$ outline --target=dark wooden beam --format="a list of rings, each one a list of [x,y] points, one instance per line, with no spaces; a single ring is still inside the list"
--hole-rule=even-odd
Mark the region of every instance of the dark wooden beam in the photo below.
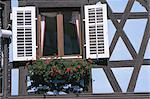
[[[18,0],[18,5],[19,7],[23,7],[27,5],[26,2],[27,4],[27,0]]]
[[[115,41],[111,41],[114,43],[110,43],[113,45],[110,45],[111,52],[112,51],[113,51],[116,44],[116,41],[117,41],[119,36],[121,36],[125,43],[125,44],[127,47],[133,58],[133,59],[136,58],[137,54],[131,43],[124,32],[123,29],[124,26],[126,21],[127,20],[129,15],[130,15],[130,11],[135,0],[132,0],[128,1],[128,3],[124,13],[123,14],[121,18],[121,22],[119,23],[117,20],[117,19],[113,13],[113,12],[110,7],[107,3],[106,0],[103,0],[100,2],[105,3],[106,3],[108,7],[108,12],[109,10],[108,15],[110,16],[113,23],[117,30],[115,34],[114,38],[117,38],[112,40],[116,40]],[[122,91],[113,73],[110,68],[104,68],[104,70],[110,82],[110,83],[112,86],[115,92],[116,91],[120,91],[120,92]],[[113,86],[115,85],[116,87]]]
[[[135,0],[130,0],[130,2],[129,0],[126,8],[122,16],[120,23],[117,23],[119,22],[115,19],[112,19],[112,21],[117,28],[118,32],[119,30],[120,35],[128,49],[134,60],[135,57],[136,59],[137,54],[133,46],[125,33],[123,29],[124,26],[126,21],[127,20],[129,15],[130,15],[130,11]]]
[[[19,69],[19,95],[27,95],[27,75],[28,71],[26,66],[20,66]]]
[[[2,84],[3,88],[3,98],[6,99],[8,95],[8,41],[9,40],[5,39],[3,41],[3,47],[4,51],[3,52],[4,56],[2,57],[4,57],[3,60],[3,65],[4,63],[3,70],[3,80],[2,78],[3,82],[3,86]]]
[[[5,4],[4,7],[3,19],[2,17],[3,21],[2,19],[3,24],[2,22],[3,26],[2,24],[3,27],[2,28],[6,29],[8,25],[9,21],[8,23],[9,18],[10,6],[10,1],[6,1],[3,3]]]
[[[128,3],[124,13],[122,16],[120,24],[119,22],[118,22],[116,17],[113,13],[113,12],[108,4],[107,3],[108,9],[108,15],[111,19],[113,23],[117,30],[110,46],[110,56],[112,54],[112,50],[113,51],[119,37],[120,36],[121,36],[124,42],[127,47],[133,58],[133,59],[136,58],[137,54],[135,50],[127,36],[123,30],[123,28],[127,19],[129,18],[127,17],[131,14],[129,14],[131,9],[134,2],[134,0],[130,0]],[[107,1],[103,0],[102,0],[103,3]]]
[[[148,18],[148,13],[146,12],[130,12],[130,16],[129,14],[128,19],[143,19]],[[121,19],[123,14],[124,13],[113,13],[117,19]],[[108,15],[108,19],[110,19],[110,17]]]
[[[108,63],[108,67],[112,68],[116,68],[127,67],[134,67],[134,65],[136,61],[134,60],[121,60],[123,61],[119,60],[121,61],[109,61]],[[146,59],[144,60],[142,65],[145,66],[143,65],[147,66],[146,65],[149,66],[150,66],[150,59]]]
[[[121,18],[121,22],[119,24],[117,20],[117,19],[114,15],[112,11],[108,5],[109,12],[110,10],[111,12],[107,14],[112,16],[110,16],[110,17],[113,23],[117,30],[114,37],[116,36],[117,39],[118,37],[117,33],[118,34],[120,35],[128,49],[132,56],[134,60],[134,68],[132,76],[129,84],[128,89],[127,91],[130,92],[134,92],[134,90],[136,83],[137,79],[141,66],[143,63],[143,59],[146,48],[146,44],[147,46],[149,36],[148,35],[150,34],[146,34],[149,32],[146,32],[148,30],[146,29],[145,33],[143,34],[145,34],[143,38],[142,44],[140,48],[140,51],[138,55],[137,54],[131,43],[123,30],[124,25],[130,14],[130,11],[132,7],[135,0],[129,0],[125,10]],[[149,25],[147,25],[147,29],[149,27],[150,27]],[[123,62],[122,66],[124,64]],[[113,46],[115,45],[114,43]],[[115,40],[114,38],[113,40]]]
[[[120,33],[116,32],[113,38],[109,48],[110,52],[110,58],[112,54],[116,44],[119,38],[119,34]]]
[[[134,48],[126,34],[122,29],[121,33],[122,31],[121,37],[125,44],[128,50],[133,58],[134,60],[137,56],[137,54]]]
[[[103,69],[112,87],[115,93],[116,92],[122,92],[122,90],[119,85],[111,69],[107,67],[103,68]]]
[[[60,95],[56,96],[52,95],[46,96],[46,99],[149,99],[150,93],[146,92],[148,93],[144,92],[146,93],[110,93],[96,94],[97,95],[93,94],[82,94],[82,93],[77,96],[73,94],[67,95]],[[42,99],[45,97],[41,95],[29,95],[27,96],[9,96],[8,99]]]
[[[106,1],[106,0],[103,0],[100,2],[105,3],[106,2],[108,11],[108,15],[111,20],[114,20],[112,21],[116,29],[117,29],[117,26],[114,24],[118,24],[117,18],[114,16],[113,12],[110,7]],[[116,32],[111,43],[109,48],[110,52],[110,56],[111,56],[117,42],[119,38],[119,31],[116,31]]]
[[[145,59],[142,65],[150,65],[150,59]]]
[[[115,92],[122,92],[122,91],[113,73],[110,68],[104,68],[104,71],[112,87]],[[119,35],[118,31],[115,33],[115,37],[114,37],[110,47],[110,53],[111,55],[117,42],[119,38]],[[113,16],[113,18],[114,18],[114,17]]]
[[[114,68],[117,67],[133,67],[134,63],[134,60],[124,60],[122,61],[110,61],[108,64],[109,67],[113,68],[114,66]]]
[[[81,7],[81,5],[90,3],[87,1],[89,0],[27,0],[26,5],[34,5],[40,8],[43,7],[41,8],[52,7]],[[95,0],[93,1],[97,2]]]
[[[123,30],[123,26],[124,26],[126,21],[128,18],[130,14],[130,12],[135,0],[129,0],[126,7],[121,19],[120,25],[122,28]]]
[[[149,23],[150,20],[148,20],[145,31],[142,41],[138,55],[138,57],[134,60],[136,61],[134,67],[135,65],[135,67],[132,74],[129,84],[127,91],[130,92],[134,92],[135,87],[139,73],[142,63],[143,65],[143,60],[147,45],[148,45],[149,38],[150,38],[149,34],[150,28],[150,21]]]
[[[143,60],[142,62],[142,58],[143,59],[147,44],[148,44],[148,41],[150,37],[149,30],[150,32],[150,1],[148,0],[147,0],[148,4],[147,2],[148,6],[148,11],[149,17],[148,15],[148,20],[145,31],[142,42],[141,44],[139,54],[138,52],[139,58],[138,57],[137,61],[135,65],[136,66],[133,71],[133,73],[131,77],[131,78],[127,91],[129,92],[133,92],[135,87],[136,83],[139,73]]]
[[[85,53],[85,46],[84,48],[85,41],[84,43],[85,39],[84,36],[85,38],[85,33],[84,35],[85,31],[85,26],[83,20],[85,16],[84,15],[84,5],[82,5],[80,9],[81,13],[81,39],[82,45],[81,43],[82,47],[82,53],[83,59],[86,59],[86,53],[85,55],[86,51]]]

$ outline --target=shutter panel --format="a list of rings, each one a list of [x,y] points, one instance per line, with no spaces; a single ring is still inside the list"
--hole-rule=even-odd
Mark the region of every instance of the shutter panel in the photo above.
[[[86,44],[86,56],[87,60],[89,58],[93,59],[100,58],[108,58],[109,56],[109,51],[108,40],[107,23],[107,13],[106,4],[99,4],[97,5],[86,5],[85,8],[85,28]]]
[[[35,19],[36,21],[35,16],[35,7],[14,7],[12,10],[13,19],[12,22],[12,27],[13,27],[12,29],[13,33],[12,37],[13,49],[13,61],[22,61],[35,60],[36,58],[36,34]]]

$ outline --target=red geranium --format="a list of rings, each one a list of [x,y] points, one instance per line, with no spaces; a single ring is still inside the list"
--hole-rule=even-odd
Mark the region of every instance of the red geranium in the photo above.
[[[70,70],[72,69],[68,68],[67,67],[66,72],[70,72]]]
[[[79,69],[82,67],[79,65],[76,67]]]

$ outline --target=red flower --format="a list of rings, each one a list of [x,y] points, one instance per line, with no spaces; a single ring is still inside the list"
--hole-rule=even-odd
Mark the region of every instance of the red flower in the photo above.
[[[80,66],[79,64],[77,67],[78,69],[82,67]]]
[[[66,72],[70,72],[70,70],[72,69],[68,68],[67,67]]]
[[[77,69],[75,68],[72,70],[77,71]]]

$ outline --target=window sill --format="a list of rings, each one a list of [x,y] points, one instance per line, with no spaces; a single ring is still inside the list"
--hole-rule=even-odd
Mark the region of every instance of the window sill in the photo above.
[[[82,56],[65,56],[61,57],[41,57],[40,59],[46,60],[47,59],[61,59],[59,58],[68,59],[82,59]]]

